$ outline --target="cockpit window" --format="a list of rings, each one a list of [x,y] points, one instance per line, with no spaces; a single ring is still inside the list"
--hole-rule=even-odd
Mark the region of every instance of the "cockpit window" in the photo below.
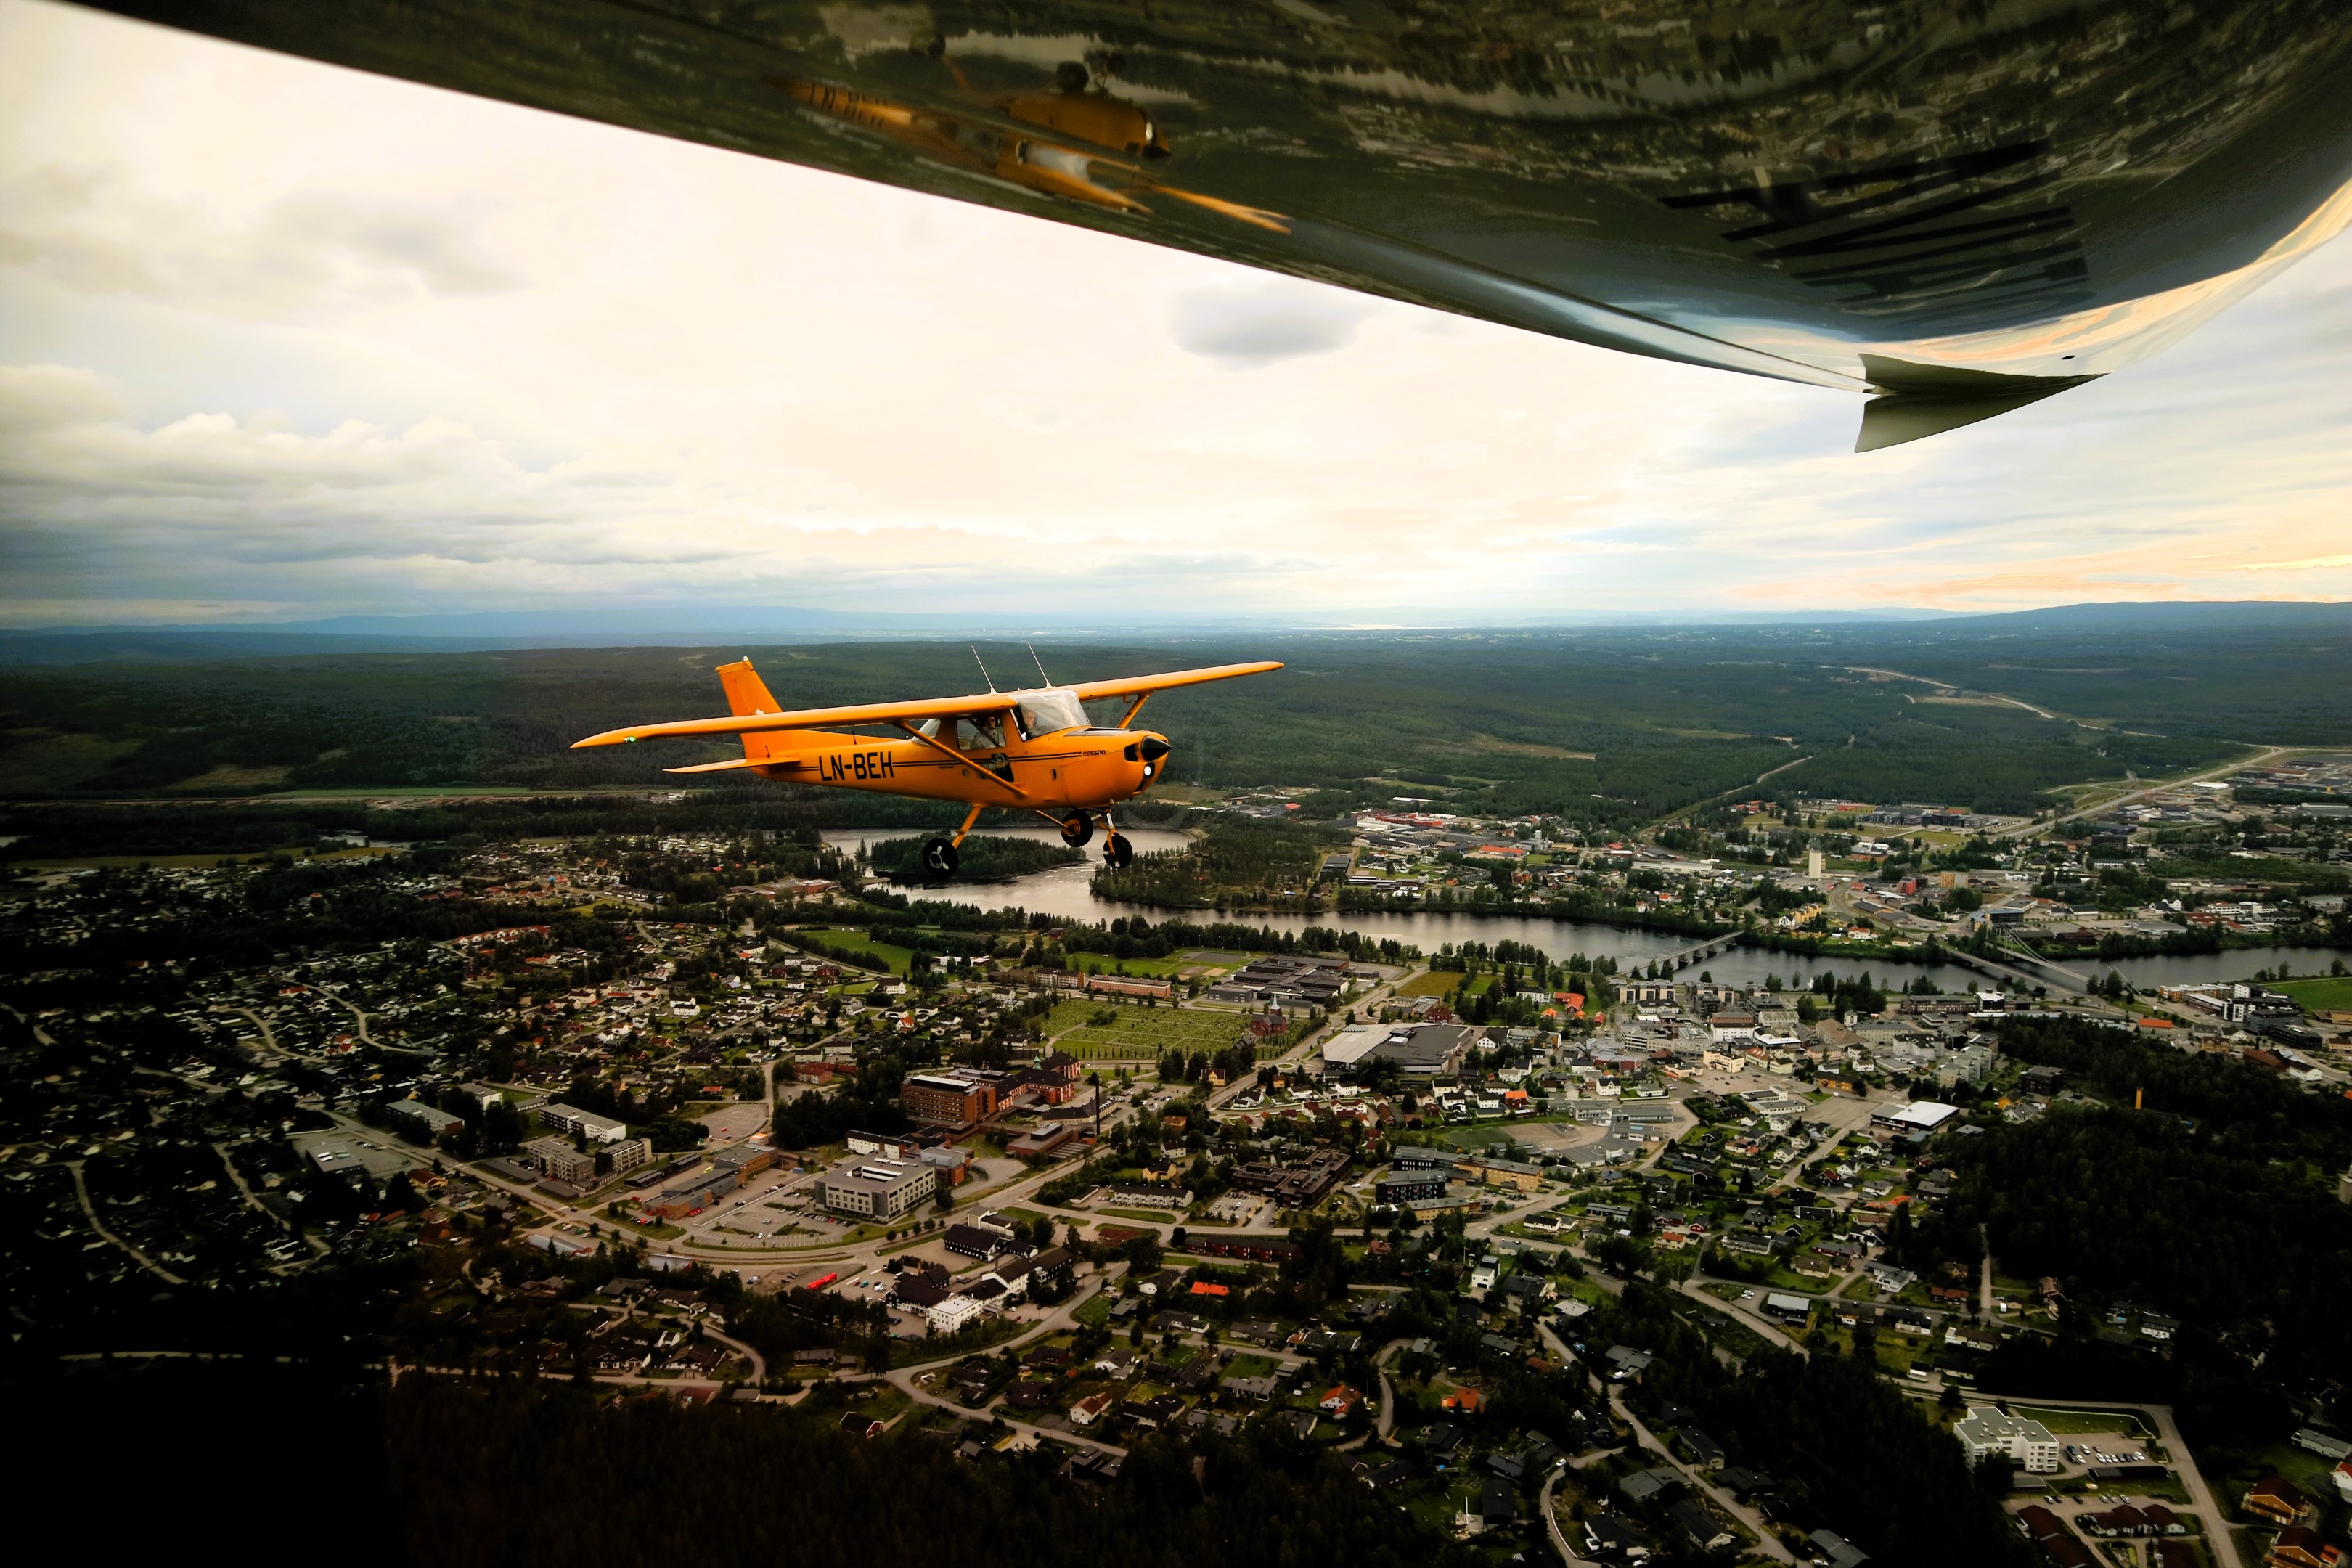
[[[956,722],[956,740],[959,749],[966,751],[984,751],[1003,748],[1004,742],[1001,715],[989,714],[958,719]]]
[[[1081,703],[1073,691],[1066,690],[1045,690],[1025,695],[1017,705],[1024,732],[1034,737],[1087,726],[1089,721]]]

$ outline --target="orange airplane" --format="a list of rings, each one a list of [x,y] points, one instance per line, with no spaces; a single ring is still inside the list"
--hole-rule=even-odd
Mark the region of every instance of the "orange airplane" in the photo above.
[[[1055,823],[1073,848],[1089,841],[1098,815],[1106,831],[1102,858],[1114,868],[1129,864],[1133,848],[1111,821],[1110,808],[1150,788],[1172,750],[1163,734],[1129,728],[1151,693],[1279,669],[1279,662],[1259,662],[1009,692],[782,711],[747,659],[718,668],[731,716],[619,728],[576,742],[574,749],[669,737],[740,734],[743,758],[665,770],[682,774],[747,769],[770,779],[966,803],[970,809],[953,835],[927,841],[923,863],[937,876],[954,873],[961,844],[987,807],[1031,811]],[[1082,704],[1097,698],[1130,703],[1115,727],[1095,727]],[[829,727],[886,725],[902,732],[887,739]]]

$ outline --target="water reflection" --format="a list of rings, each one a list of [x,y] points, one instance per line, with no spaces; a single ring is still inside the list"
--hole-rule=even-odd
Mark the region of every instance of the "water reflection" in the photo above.
[[[902,889],[916,897],[945,900],[990,910],[1014,907],[1074,921],[1091,922],[1140,915],[1156,923],[1170,919],[1231,921],[1294,933],[1310,925],[1344,928],[1378,940],[1391,938],[1433,953],[1445,943],[1517,942],[1563,960],[1575,952],[1612,958],[1625,971],[1690,945],[1691,938],[1601,922],[1458,913],[1328,913],[1314,916],[1251,913],[1220,917],[1211,910],[1171,910],[1099,899],[1091,890],[1092,858],[1084,865],[1055,868],[995,884],[950,883],[937,888]],[[1813,958],[1745,947],[1707,959],[1703,969],[1721,983],[1760,985],[1769,975],[1801,985],[1824,970],[1847,975],[1864,968],[1891,986],[1925,977],[1946,992],[1972,991],[1995,983],[1960,965],[1881,959]],[[2148,957],[2072,965],[2102,975],[2111,967],[2137,987],[2248,979],[2257,971],[2287,963],[2298,973],[2322,972],[2335,953],[2323,948],[2242,949],[2215,954]],[[912,833],[913,829],[828,829],[825,843],[850,850]],[[1185,836],[1165,829],[1122,826],[1140,854],[1181,848]],[[1008,826],[976,831],[1057,843],[1051,828]]]

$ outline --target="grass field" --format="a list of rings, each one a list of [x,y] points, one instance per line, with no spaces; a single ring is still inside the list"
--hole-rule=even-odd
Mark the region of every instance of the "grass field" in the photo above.
[[[1145,978],[1165,978],[1176,976],[1187,970],[1202,968],[1201,962],[1180,954],[1160,958],[1132,958],[1115,960],[1093,954],[1076,954],[1071,956],[1071,967],[1078,972],[1108,975],[1120,973]]]
[[[1462,984],[1465,975],[1454,971],[1431,971],[1413,977],[1397,988],[1395,994],[1407,997],[1434,995],[1442,996]]]
[[[873,942],[864,931],[830,928],[808,928],[801,933],[900,975],[906,974],[912,956],[911,950]]]
[[[2308,1011],[2352,1010],[2352,976],[2272,982],[2272,988],[2290,995]]]
[[[2053,1434],[2121,1433],[2141,1438],[2153,1438],[2156,1435],[2140,1414],[2123,1408],[2105,1410],[2065,1409],[2035,1406],[2011,1402],[2011,1415],[2039,1421]]]
[[[1156,1060],[1172,1049],[1212,1053],[1232,1047],[1241,1036],[1242,1025],[1236,1014],[1165,1007],[1149,1008],[1123,1004],[1072,999],[1056,1003],[1046,1019],[1045,1032],[1062,1050],[1082,1060]],[[1107,1015],[1112,1021],[1101,1023],[1092,1021]]]

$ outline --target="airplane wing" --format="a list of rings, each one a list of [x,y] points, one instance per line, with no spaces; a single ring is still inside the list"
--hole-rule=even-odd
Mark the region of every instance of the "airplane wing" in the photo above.
[[[1024,214],[1633,353],[1881,396],[1860,445],[1885,447],[2019,407],[2152,353],[2352,222],[2352,6],[2332,0],[2202,0],[2194,41],[2139,0],[1990,6],[1981,0],[1926,0],[1900,7],[1763,5],[1631,7],[1700,17],[1627,31],[1614,4],[1366,5],[1276,0],[1169,8],[1043,0],[1010,6],[963,0],[579,0],[519,5],[446,0],[89,0],[100,8],[350,68]],[[2099,47],[2051,53],[2057,14]]]
[[[595,734],[573,744],[578,749],[659,738],[709,735],[941,719],[1009,711],[1018,700],[1014,693],[990,693],[962,697],[836,707],[775,713],[730,716],[625,727]]]
[[[1081,700],[1133,697],[1163,690],[1276,670],[1284,667],[1279,661],[1260,661],[1129,678],[1081,683],[1069,688]]]

